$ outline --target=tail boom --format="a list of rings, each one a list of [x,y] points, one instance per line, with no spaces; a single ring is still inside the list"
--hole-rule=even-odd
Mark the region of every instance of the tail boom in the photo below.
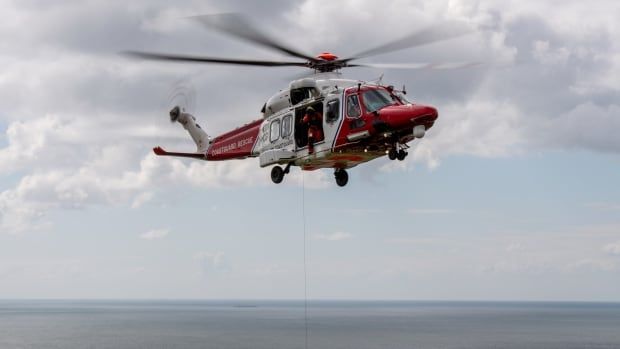
[[[207,160],[216,161],[235,159],[243,159],[249,157],[254,157],[258,155],[252,152],[257,141],[261,124],[263,120],[256,120],[241,127],[221,135],[212,140],[211,145],[206,154]]]
[[[196,151],[192,153],[186,152],[169,152],[159,146],[152,149],[157,156],[171,156],[192,158],[213,161],[220,161],[234,159],[243,159],[249,157],[254,157],[258,155],[254,151],[254,146],[256,145],[261,125],[263,120],[257,120],[212,139],[207,134],[197,123],[195,118],[191,115],[181,111],[179,107],[175,107],[170,112],[170,121],[180,123],[193,139],[197,147]]]

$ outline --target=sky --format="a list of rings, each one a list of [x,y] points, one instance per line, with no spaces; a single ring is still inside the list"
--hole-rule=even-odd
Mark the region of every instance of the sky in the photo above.
[[[265,299],[301,299],[304,295],[304,240],[309,299],[620,301],[620,83],[620,4],[616,1],[523,1],[455,0],[433,1],[308,0],[290,1],[134,1],[130,2],[1,0],[0,23],[0,298]],[[310,55],[328,51],[344,58],[437,23],[460,21],[473,29],[468,36],[364,59],[369,63],[451,62],[476,61],[484,64],[460,70],[383,70],[354,67],[343,72],[344,77],[372,81],[383,75],[383,82],[406,87],[411,100],[438,108],[439,119],[423,140],[413,142],[410,156],[403,163],[382,158],[350,170],[349,185],[337,188],[330,170],[302,172],[294,168],[281,185],[274,185],[255,159],[216,163],[157,157],[150,151],[155,144],[182,151],[194,151],[194,143],[180,126],[169,123],[167,113],[174,103],[184,103],[211,136],[259,118],[263,102],[305,71],[294,68],[266,68],[148,62],[129,59],[118,52],[136,50],[258,59],[290,59],[272,52],[206,29],[186,17],[225,12],[245,12],[263,31]]]

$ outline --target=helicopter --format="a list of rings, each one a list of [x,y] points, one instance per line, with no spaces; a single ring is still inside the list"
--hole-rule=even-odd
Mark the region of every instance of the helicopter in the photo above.
[[[371,82],[343,78],[340,71],[344,68],[361,67],[420,69],[452,69],[473,66],[478,63],[431,64],[427,63],[377,64],[353,63],[358,59],[453,38],[464,34],[466,30],[457,25],[436,25],[411,34],[403,38],[343,59],[329,52],[311,56],[282,44],[261,32],[240,14],[232,13],[191,17],[207,27],[246,41],[283,53],[300,60],[290,61],[252,60],[133,51],[124,53],[143,59],[178,62],[207,63],[270,67],[296,66],[312,70],[312,75],[291,81],[288,87],[277,92],[266,101],[261,109],[262,117],[212,139],[201,127],[194,116],[176,106],[169,112],[170,120],[181,124],[196,144],[196,152],[168,151],[159,146],[152,149],[156,155],[182,157],[211,161],[220,161],[258,157],[260,168],[271,166],[271,181],[280,184],[293,165],[309,171],[325,168],[333,168],[336,184],[343,188],[349,181],[347,170],[363,163],[385,156],[392,160],[404,161],[408,154],[409,142],[423,138],[439,117],[436,107],[411,102],[407,99],[405,87],[397,89],[392,85],[384,85],[381,81]]]

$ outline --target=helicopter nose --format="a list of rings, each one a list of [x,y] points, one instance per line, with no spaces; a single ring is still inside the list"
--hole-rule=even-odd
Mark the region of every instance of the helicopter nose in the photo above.
[[[414,110],[410,119],[410,121],[414,127],[414,134],[416,129],[424,131],[432,127],[435,121],[438,117],[438,113],[437,109],[431,106],[418,105]],[[423,137],[422,135],[417,138]]]
[[[419,118],[426,118],[434,121],[438,117],[438,113],[437,109],[431,106],[418,105],[414,110],[413,117],[412,121]]]
[[[431,106],[419,105],[401,105],[399,106],[393,106],[382,109],[380,113],[382,119],[389,128],[396,129],[408,128],[417,125],[425,125],[426,129],[430,128],[439,115],[437,109]]]
[[[430,106],[426,106],[428,114],[432,117],[433,120],[436,120],[438,117],[438,112],[436,108]]]

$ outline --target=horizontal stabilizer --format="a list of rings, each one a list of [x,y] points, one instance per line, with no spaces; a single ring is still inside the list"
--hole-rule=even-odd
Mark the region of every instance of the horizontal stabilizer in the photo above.
[[[158,147],[153,148],[154,153],[159,156],[169,156],[184,157],[200,159],[206,160],[206,154],[200,153],[196,153],[174,152],[169,152],[158,146]]]

